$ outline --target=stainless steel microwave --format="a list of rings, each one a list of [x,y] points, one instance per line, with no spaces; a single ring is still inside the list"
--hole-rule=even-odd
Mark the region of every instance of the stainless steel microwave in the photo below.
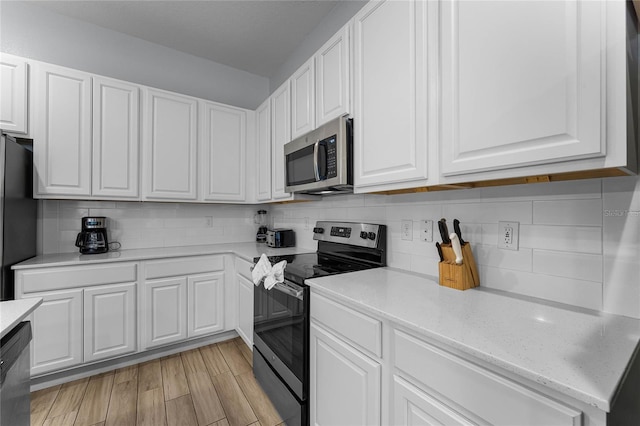
[[[347,116],[343,116],[329,122],[314,130],[284,145],[285,165],[285,192],[326,195],[353,191],[353,170],[352,161],[353,145],[352,120]]]

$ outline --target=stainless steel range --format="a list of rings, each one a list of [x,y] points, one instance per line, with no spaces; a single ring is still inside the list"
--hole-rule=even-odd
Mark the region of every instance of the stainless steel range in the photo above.
[[[309,389],[309,288],[305,283],[306,279],[386,266],[386,229],[385,225],[323,221],[316,224],[313,238],[319,242],[316,253],[269,257],[272,264],[288,260],[284,275],[285,281],[267,291],[261,283],[254,291],[254,342],[253,361],[254,375],[271,400],[285,422],[289,425],[309,425],[308,393]]]

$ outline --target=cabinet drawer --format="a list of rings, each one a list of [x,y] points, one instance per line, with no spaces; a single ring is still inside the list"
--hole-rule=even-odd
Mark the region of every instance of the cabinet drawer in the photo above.
[[[37,269],[25,271],[17,271],[17,283],[22,286],[22,293],[27,293],[39,291],[43,291],[100,285],[118,283],[133,282],[137,281],[137,263],[128,263],[126,264],[115,264],[95,266],[75,266]]]
[[[253,266],[253,263],[247,261],[238,257],[236,257],[235,262],[236,269],[236,273],[246,278],[251,281],[252,281],[252,273],[250,268]]]
[[[353,310],[331,300],[317,294],[312,294],[311,301],[311,317],[357,345],[378,357],[382,356],[382,347],[381,343],[382,327],[381,322],[359,312]]]
[[[214,256],[199,256],[187,257],[149,261],[144,263],[145,279],[152,279],[179,276],[190,275],[216,271],[224,270],[224,258],[221,254]]]
[[[530,425],[581,425],[581,413],[558,403],[538,393],[498,375],[400,331],[394,329],[395,367],[413,377],[446,398],[492,424],[505,425],[526,423]]]

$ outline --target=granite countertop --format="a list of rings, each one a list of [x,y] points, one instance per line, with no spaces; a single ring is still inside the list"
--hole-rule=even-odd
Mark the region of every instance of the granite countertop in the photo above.
[[[125,250],[113,251],[101,254],[95,254],[63,253],[40,255],[12,266],[14,270],[52,267],[59,266],[70,266],[118,262],[139,261],[163,258],[230,253],[252,262],[253,258],[265,253],[269,256],[276,255],[284,255],[315,252],[317,250],[299,247],[279,248],[270,248],[263,244],[252,242],[245,243],[232,243],[190,246]]]
[[[463,352],[608,412],[619,384],[623,378],[640,340],[640,320],[594,311],[572,309],[568,306],[543,303],[537,300],[529,300],[479,288],[461,291],[439,286],[437,282],[425,277],[386,268],[369,270],[306,280],[313,292],[326,294],[377,316],[382,317]]]
[[[42,303],[42,298],[25,298],[27,299],[13,300],[0,302],[0,338],[2,338],[10,332],[16,325],[22,321]]]

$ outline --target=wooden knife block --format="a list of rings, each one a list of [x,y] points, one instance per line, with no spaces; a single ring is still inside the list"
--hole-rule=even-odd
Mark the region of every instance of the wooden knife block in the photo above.
[[[450,244],[441,244],[442,252],[444,260],[439,263],[439,285],[445,286],[459,290],[465,290],[479,286],[480,282],[477,268],[470,245],[467,241],[462,247],[463,262],[459,265],[455,263],[456,256]]]

